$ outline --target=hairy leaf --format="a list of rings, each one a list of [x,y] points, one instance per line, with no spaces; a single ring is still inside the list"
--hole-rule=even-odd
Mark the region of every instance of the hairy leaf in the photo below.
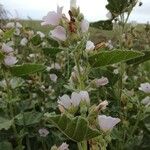
[[[137,52],[139,51],[125,50],[114,50],[112,51],[101,51],[100,53],[94,54],[95,55],[89,57],[89,62],[91,65],[91,66],[95,67],[106,66],[108,65],[117,63],[122,62],[133,59],[138,57],[143,56],[143,53]]]
[[[0,130],[4,129],[7,130],[10,128],[13,122],[14,121],[10,120],[0,117]]]
[[[17,76],[22,76],[32,74],[34,73],[43,71],[45,68],[46,67],[40,64],[24,64],[22,65],[17,65],[10,68],[10,70],[12,74],[12,75]]]
[[[74,141],[76,142],[80,142],[84,140],[88,140],[92,138],[96,137],[100,135],[100,132],[96,129],[91,128],[88,123],[86,119],[80,116],[72,118],[70,118],[64,114],[63,115],[59,115],[48,117],[48,121],[56,127],[64,134],[69,138]]]

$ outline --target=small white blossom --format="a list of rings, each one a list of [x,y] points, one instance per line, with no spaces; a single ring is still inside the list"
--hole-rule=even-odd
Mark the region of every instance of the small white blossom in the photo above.
[[[55,29],[50,31],[51,35],[49,36],[55,40],[61,41],[65,41],[67,39],[66,32],[65,28],[61,26],[57,26]]]
[[[120,122],[120,119],[118,118],[114,118],[110,116],[100,115],[98,117],[98,122],[101,130],[105,132],[110,131],[112,130],[114,126]]]
[[[69,147],[68,149],[69,145],[65,143],[62,143],[58,148],[58,150],[69,150]]]
[[[3,43],[2,46],[2,51],[6,53],[10,53],[14,51],[12,47],[11,47],[7,44]]]
[[[11,66],[15,65],[18,61],[16,57],[11,55],[9,55],[5,57],[4,60],[4,64],[7,66]]]
[[[46,137],[49,133],[50,132],[46,129],[44,128],[40,128],[42,129],[38,129],[40,130],[38,131],[41,137]]]
[[[107,47],[111,50],[112,49],[113,49],[112,41],[110,40],[105,44],[106,46]]]
[[[88,21],[84,19],[84,20],[81,21],[81,31],[84,33],[88,31],[89,27],[89,22]]]
[[[43,23],[42,21],[41,25],[50,25],[55,26],[59,25],[60,21],[62,17],[62,11],[63,7],[61,7],[57,6],[57,12],[53,11],[51,11],[47,14],[48,15],[43,17]]]
[[[17,28],[16,27],[14,35],[15,34],[16,35],[20,35],[20,30],[21,29]]]
[[[41,38],[44,38],[45,36],[45,34],[40,31],[37,31],[37,34],[40,35]]]
[[[140,85],[139,90],[140,90],[146,93],[150,93],[150,83],[143,83],[141,84]]]
[[[57,82],[57,78],[58,78],[56,74],[50,74],[50,78],[53,82]]]
[[[61,68],[60,64],[58,63],[53,63],[51,66],[51,68],[53,68],[57,70],[60,70]]]
[[[86,51],[89,52],[94,50],[95,46],[93,42],[89,41],[87,41],[86,46]]]
[[[28,42],[27,38],[23,38],[20,42],[20,45],[25,46],[26,46],[26,45]]]

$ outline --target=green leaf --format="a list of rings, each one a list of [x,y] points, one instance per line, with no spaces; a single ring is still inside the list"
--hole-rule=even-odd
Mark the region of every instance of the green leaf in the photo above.
[[[114,85],[119,79],[121,77],[117,74],[112,73],[112,71],[107,69],[108,68],[94,68],[90,71],[89,76],[91,79],[100,78],[103,76],[108,78],[109,82],[110,85]]]
[[[7,130],[10,128],[13,122],[14,121],[10,120],[0,117],[0,130],[4,129]]]
[[[0,61],[4,59],[4,55],[0,52]]]
[[[143,51],[141,52],[145,54],[145,55],[131,60],[127,61],[127,64],[130,65],[130,64],[137,65],[149,60],[150,60],[150,51]]]
[[[47,40],[52,47],[59,47],[59,43],[57,41],[50,38],[47,38]]]
[[[35,46],[39,45],[42,41],[41,42],[41,38],[39,34],[38,34],[33,37],[32,38],[31,40],[30,40],[33,45]]]
[[[106,20],[104,21],[99,21],[91,23],[90,22],[90,26],[96,28],[106,30],[112,30],[113,29],[113,25],[111,20]]]
[[[56,54],[64,50],[56,47],[52,47],[54,48],[43,48],[43,50],[45,55],[50,57],[53,58],[57,55]]]
[[[43,71],[45,68],[46,67],[40,64],[24,64],[22,65],[17,65],[10,68],[10,70],[12,74],[12,75],[17,76],[22,76],[31,74]]]
[[[14,32],[14,29],[9,29],[11,30],[6,31],[3,36],[3,40],[6,40],[12,37]]]
[[[147,128],[148,131],[150,131],[150,115],[144,119],[144,123],[146,128]]]
[[[114,50],[112,51],[102,51],[89,57],[89,62],[91,65],[91,66],[95,67],[106,66],[108,65],[117,63],[126,61],[132,59],[142,56],[143,56],[143,53],[137,51],[127,50]]]
[[[22,113],[16,116],[15,118],[15,122],[16,124],[21,126],[25,125],[29,126],[27,125],[33,125],[40,122],[43,116],[43,114],[38,112],[25,112],[23,113]]]
[[[4,141],[2,142],[0,142],[0,150],[13,150],[12,144],[10,142]]]
[[[88,140],[92,138],[96,137],[100,135],[100,132],[96,129],[91,128],[88,123],[88,121],[84,118],[80,116],[74,117],[75,118],[70,118],[64,114],[63,115],[59,115],[48,117],[47,120],[49,122],[56,127],[64,134],[69,138],[74,141],[76,142],[80,142],[84,140]]]

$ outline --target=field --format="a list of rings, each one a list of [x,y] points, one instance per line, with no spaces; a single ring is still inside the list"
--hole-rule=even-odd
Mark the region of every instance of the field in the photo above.
[[[110,11],[112,16],[108,20],[91,23],[84,19],[83,14],[75,7],[71,7],[69,20],[61,12],[59,6],[57,12],[50,12],[42,21],[28,20],[2,20],[0,32],[0,150],[135,150],[150,150],[150,51],[150,24],[136,24],[135,22],[129,23],[128,19],[137,1],[133,1],[124,3],[120,0],[108,1],[107,9]]]

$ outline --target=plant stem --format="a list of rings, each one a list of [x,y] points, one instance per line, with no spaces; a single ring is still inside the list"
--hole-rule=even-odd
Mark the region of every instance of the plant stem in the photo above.
[[[83,150],[82,146],[80,142],[77,143],[78,147],[78,150]]]

